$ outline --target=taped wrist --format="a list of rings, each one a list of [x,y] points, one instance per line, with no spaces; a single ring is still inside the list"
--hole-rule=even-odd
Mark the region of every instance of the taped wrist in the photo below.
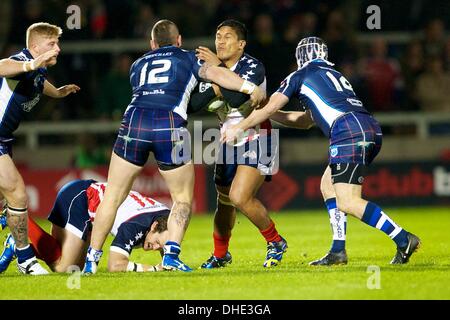
[[[142,264],[136,263],[129,261],[127,267],[127,272],[144,272]]]
[[[33,60],[25,62],[22,65],[23,72],[25,72],[34,71],[35,69],[35,61]]]
[[[150,266],[148,270],[146,271],[149,272],[157,272],[157,270],[156,266]]]
[[[252,94],[256,87],[256,85],[250,81],[244,80],[244,81],[239,91],[240,92],[247,94]]]

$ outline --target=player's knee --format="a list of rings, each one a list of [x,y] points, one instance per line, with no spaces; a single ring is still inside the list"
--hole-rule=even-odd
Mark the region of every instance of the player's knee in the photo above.
[[[8,203],[11,207],[20,208],[26,208],[28,200],[26,192],[24,188],[23,188],[17,187],[19,188],[11,188],[11,189],[7,191],[7,198],[6,198]]]
[[[329,182],[324,180],[324,178],[322,178],[320,186],[320,190],[322,195],[324,199],[326,199],[334,197],[334,191],[333,187]]]
[[[108,272],[121,272],[126,271],[126,266],[121,265],[123,264],[115,263],[108,263]]]
[[[72,273],[76,271],[81,271],[81,267],[75,264],[70,264],[62,262],[58,262],[50,266],[50,268],[53,272],[60,273]]]
[[[346,196],[341,196],[337,195],[336,197],[336,201],[338,209],[343,212],[348,213],[352,213],[354,210],[353,201],[352,197],[345,195]]]
[[[232,190],[233,191],[230,191],[229,197],[232,204],[236,207],[240,209],[246,206],[249,201],[250,201],[252,197],[245,193],[240,191],[236,191]]]

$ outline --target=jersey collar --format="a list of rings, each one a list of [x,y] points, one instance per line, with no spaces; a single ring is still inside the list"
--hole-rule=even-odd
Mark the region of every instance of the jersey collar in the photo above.
[[[330,62],[327,60],[319,58],[318,58],[316,59],[315,59],[308,61],[300,68],[297,70],[300,70],[304,68],[311,63],[317,62],[318,63],[325,63],[331,66],[334,66],[334,63]]]
[[[23,48],[22,51],[25,56],[30,59],[34,59],[30,52],[27,48]]]

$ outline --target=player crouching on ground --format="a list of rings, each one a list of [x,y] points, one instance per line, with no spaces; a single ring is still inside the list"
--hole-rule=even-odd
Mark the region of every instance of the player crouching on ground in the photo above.
[[[53,208],[48,218],[52,225],[51,235],[45,232],[36,222],[29,218],[29,237],[37,258],[45,261],[53,272],[62,272],[73,271],[74,266],[83,268],[91,231],[97,208],[103,198],[106,184],[97,182],[93,180],[74,180],[62,187],[58,194]],[[109,272],[133,271],[137,272],[158,271],[162,270],[161,265],[151,266],[133,262],[128,259],[133,248],[141,247],[145,250],[159,250],[162,256],[162,248],[168,237],[167,221],[170,210],[163,204],[132,190],[118,210],[111,233],[114,237],[110,249],[108,268]],[[5,244],[5,248],[0,258],[0,272],[5,271],[10,263],[15,257],[15,243],[12,236],[8,234]],[[0,220],[3,229],[5,219],[1,216]]]

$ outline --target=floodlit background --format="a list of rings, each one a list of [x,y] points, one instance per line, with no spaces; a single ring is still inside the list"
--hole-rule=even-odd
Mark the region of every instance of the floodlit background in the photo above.
[[[80,1],[31,0],[23,1],[2,0],[0,4],[0,55],[5,58],[24,47],[26,27],[35,22],[44,21],[60,25],[64,31],[61,41],[62,50],[57,65],[49,70],[50,80],[57,85],[76,83],[82,88],[81,92],[61,100],[43,98],[19,129],[13,153],[29,186],[31,212],[43,216],[47,213],[57,189],[69,178],[91,176],[104,181],[109,157],[122,114],[130,100],[129,69],[133,61],[148,50],[149,30],[158,19],[167,18],[177,23],[184,38],[184,47],[192,50],[200,44],[214,49],[215,27],[226,18],[235,18],[245,23],[249,30],[248,53],[261,60],[266,66],[269,94],[276,90],[281,80],[296,68],[294,50],[301,37],[315,35],[322,37],[328,44],[329,58],[350,82],[368,110],[374,113],[383,126],[384,137],[383,148],[369,176],[365,192],[371,199],[385,205],[450,204],[450,73],[449,2],[444,0],[433,1],[433,6],[422,0],[408,1],[379,1],[381,29],[370,29],[374,21],[372,10],[366,11],[373,1],[240,1],[218,0],[158,1],[86,0]],[[319,179],[327,160],[327,141],[316,127],[308,131],[281,129],[280,173],[274,177],[275,182],[262,189],[261,198],[273,211],[322,206],[319,188]],[[212,180],[212,166],[198,166],[195,212],[214,211],[216,195]],[[152,157],[147,172],[135,188],[142,192],[158,196],[164,201],[170,202],[166,187],[154,169]],[[72,12],[66,13],[69,5],[78,5],[81,13],[80,29],[69,30],[66,24]],[[204,130],[219,126],[214,114],[201,112],[191,118],[190,124],[201,119]],[[296,101],[292,101],[287,108],[296,109]]]

